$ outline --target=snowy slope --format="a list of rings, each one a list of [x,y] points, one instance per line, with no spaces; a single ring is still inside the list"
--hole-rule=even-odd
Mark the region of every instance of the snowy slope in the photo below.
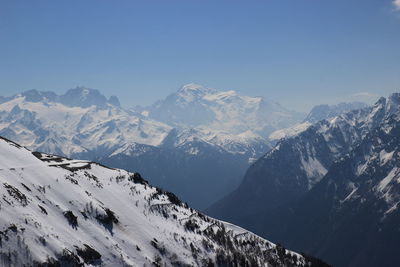
[[[0,234],[0,261],[2,266],[13,266],[49,264],[67,264],[89,266],[142,266],[147,265],[202,266],[210,264],[222,265],[226,263],[239,262],[243,267],[245,262],[252,266],[304,266],[309,263],[303,256],[286,250],[239,227],[213,219],[194,210],[178,200],[175,195],[150,186],[137,174],[116,169],[112,169],[87,161],[75,160],[39,153],[32,153],[28,150],[5,139],[0,139],[0,177],[2,184],[0,188],[1,199]]]
[[[304,122],[295,125],[291,127],[278,130],[271,133],[268,138],[272,141],[279,141],[280,139],[287,138],[297,135],[302,132],[306,130],[307,130],[308,127],[312,125],[312,123],[308,122]]]

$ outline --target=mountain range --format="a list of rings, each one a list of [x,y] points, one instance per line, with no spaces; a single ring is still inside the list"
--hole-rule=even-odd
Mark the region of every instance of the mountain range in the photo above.
[[[0,138],[0,174],[2,183],[0,187],[1,200],[0,239],[0,266],[204,266],[328,266],[319,260],[287,250],[237,226],[211,218],[193,209],[183,202],[174,194],[152,186],[137,173],[130,173],[124,170],[113,169],[88,161],[70,159],[38,152],[32,152],[23,147],[4,138]]]
[[[208,214],[238,224],[272,240],[317,256],[336,266],[396,266],[399,261],[398,254],[394,251],[400,243],[398,236],[399,212],[397,208],[399,195],[398,164],[398,129],[400,109],[400,94],[395,93],[388,98],[381,98],[373,106],[351,111],[332,118],[312,123],[290,136],[282,138],[275,146],[248,169],[238,189],[212,206],[207,210]]]
[[[69,90],[60,96],[52,92],[28,91],[0,99],[0,135],[17,142],[33,150],[75,158],[92,160],[133,171],[140,171],[154,184],[175,192],[183,199],[197,208],[205,208],[237,187],[248,166],[272,146],[265,134],[283,127],[287,127],[302,120],[301,113],[286,110],[278,104],[260,97],[242,96],[233,91],[220,91],[189,83],[176,92],[148,107],[127,110],[121,106],[117,97],[106,98],[98,90],[81,87]]]
[[[396,165],[396,153],[386,147],[386,141],[394,137],[400,98],[397,93],[387,99],[381,98],[372,108],[358,102],[315,106],[308,115],[288,110],[276,103],[261,97],[243,96],[233,91],[221,91],[189,83],[165,98],[147,107],[122,108],[116,96],[107,98],[97,90],[81,87],[69,90],[62,95],[34,90],[23,92],[10,97],[0,97],[0,135],[38,152],[32,153],[6,139],[5,143],[36,157],[34,167],[41,161],[48,167],[61,169],[72,172],[64,176],[73,184],[79,184],[79,179],[101,177],[102,181],[109,179],[108,189],[96,196],[97,201],[102,194],[116,194],[113,182],[129,181],[144,186],[143,199],[147,204],[140,211],[147,217],[138,224],[148,223],[160,230],[159,219],[147,216],[155,204],[162,217],[178,219],[180,208],[188,210],[183,213],[194,220],[184,224],[185,231],[201,234],[198,230],[205,225],[204,231],[218,224],[220,234],[229,233],[224,239],[236,243],[245,230],[216,220],[193,210],[184,201],[194,208],[203,209],[209,206],[206,213],[249,229],[264,237],[293,248],[320,257],[337,266],[372,265],[382,261],[390,267],[393,251],[387,251],[379,247],[395,230],[397,203],[396,171],[390,167]],[[300,256],[285,258],[288,252],[279,245],[270,244],[250,252],[240,245],[216,250],[208,258],[209,248],[199,249],[193,241],[190,247],[193,258],[189,257],[190,264],[178,257],[176,252],[165,252],[158,244],[159,237],[149,243],[160,253],[147,249],[140,259],[141,263],[158,262],[186,264],[204,265],[206,261],[221,264],[244,259],[238,251],[248,254],[248,266],[254,266],[256,261],[277,265],[299,266],[324,264],[314,258]],[[48,250],[35,256],[35,261],[49,264],[74,259],[81,264],[87,263],[83,255],[87,252],[92,255],[109,255],[88,261],[114,263],[115,254],[98,250],[86,240],[81,245],[73,244],[74,249]],[[121,214],[114,202],[108,205],[100,204],[85,220],[94,218],[113,235],[120,219],[111,214]],[[351,226],[359,223],[368,240],[354,236],[356,247],[348,245],[346,256],[339,256],[338,250],[354,230]],[[13,197],[21,194],[21,188],[15,185],[4,187],[10,196],[3,194],[6,203],[13,207]],[[28,165],[19,163],[3,170],[13,171],[21,164],[20,178],[31,165],[27,159]],[[367,166],[368,178],[352,170],[361,164]],[[93,173],[89,170],[101,168],[101,173],[108,173],[105,165],[124,175]],[[32,251],[26,249],[26,258],[13,259],[20,263],[33,260]],[[64,217],[74,220],[80,210],[64,211]],[[154,184],[166,190],[154,188],[133,172],[139,172]],[[128,254],[120,253],[120,263],[129,265]],[[384,262],[381,256],[374,260],[365,255],[372,255],[371,250],[388,259]],[[365,150],[358,148],[372,143],[382,144],[380,148],[374,145]],[[338,171],[344,171],[348,165],[352,166],[343,178]],[[5,230],[5,236],[17,229],[10,223],[11,228]],[[4,263],[11,262],[9,255],[1,255]],[[42,214],[48,211],[42,204],[38,204]],[[160,199],[167,200],[160,205],[151,202]],[[367,217],[372,219],[370,224],[361,224]],[[376,233],[376,228],[385,233],[383,238]],[[246,232],[253,242],[261,241]],[[167,191],[175,192],[183,202]],[[172,230],[179,226],[165,226]],[[143,228],[139,231],[154,232]],[[160,246],[165,248],[168,240]],[[15,162],[21,159],[18,155]]]

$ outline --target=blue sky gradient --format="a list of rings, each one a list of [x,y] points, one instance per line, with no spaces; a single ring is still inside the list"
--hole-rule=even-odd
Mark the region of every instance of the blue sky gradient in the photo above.
[[[99,89],[108,96],[117,94],[124,106],[147,105],[165,96],[185,83],[194,82],[221,89],[232,89],[248,95],[261,95],[281,103],[288,108],[307,111],[313,104],[355,100],[372,101],[378,95],[386,95],[400,89],[400,13],[392,0],[280,0],[248,1],[225,0],[201,1],[181,0],[155,1],[132,1],[80,0],[58,1],[51,0],[23,1],[0,0],[0,95],[10,95],[16,92],[29,89],[50,90],[60,93],[79,85]]]

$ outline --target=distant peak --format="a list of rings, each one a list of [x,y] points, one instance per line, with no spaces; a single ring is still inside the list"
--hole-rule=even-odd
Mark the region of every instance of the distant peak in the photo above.
[[[111,96],[108,101],[109,104],[119,107],[121,107],[120,102],[117,96]]]
[[[32,90],[28,90],[16,95],[16,97],[20,97],[21,96],[25,97],[25,101],[31,102],[50,101],[56,101],[58,96],[53,92],[47,91],[39,91],[35,89],[30,89]]]
[[[62,103],[68,106],[86,108],[94,105],[95,106],[102,108],[106,107],[108,101],[106,97],[99,92],[99,90],[80,86],[75,88],[68,90],[65,94],[61,96],[61,103]]]

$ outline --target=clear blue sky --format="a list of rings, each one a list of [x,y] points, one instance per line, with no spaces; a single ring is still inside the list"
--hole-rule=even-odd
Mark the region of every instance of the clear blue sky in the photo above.
[[[0,0],[0,95],[10,95],[16,92],[29,89],[50,90],[60,93],[78,85],[99,89],[108,96],[115,94],[119,96],[123,105],[148,104],[167,95],[185,83],[196,82],[210,87],[235,90],[248,95],[262,95],[277,101],[290,108],[304,110],[317,103],[331,103],[343,100],[366,99],[350,95],[362,92],[377,95],[386,95],[400,89],[400,10],[396,11],[394,0],[266,0],[260,1],[208,0],[145,0],[141,1],[81,0],[56,1],[52,0]]]

